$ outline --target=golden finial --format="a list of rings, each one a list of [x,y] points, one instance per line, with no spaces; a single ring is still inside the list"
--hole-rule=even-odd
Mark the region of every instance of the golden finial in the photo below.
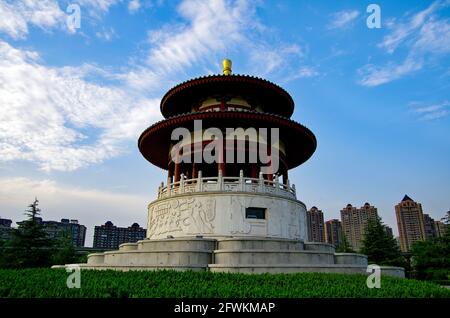
[[[231,69],[232,65],[232,61],[228,59],[224,59],[223,62],[223,74],[226,75],[231,75],[232,70]]]

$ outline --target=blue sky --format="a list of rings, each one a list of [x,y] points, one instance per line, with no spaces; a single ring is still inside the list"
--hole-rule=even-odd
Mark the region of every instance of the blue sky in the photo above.
[[[233,59],[233,73],[256,75],[280,84],[293,96],[296,106],[293,118],[310,128],[317,135],[318,149],[308,162],[290,172],[290,179],[296,184],[298,197],[309,207],[316,205],[324,211],[326,219],[339,218],[339,210],[348,203],[359,207],[368,201],[377,207],[384,221],[397,232],[394,207],[405,194],[422,203],[424,212],[439,220],[450,207],[450,1],[178,1],[146,0],[14,1],[4,0],[0,4],[0,216],[20,221],[27,204],[38,195],[45,219],[76,218],[88,227],[87,245],[92,245],[92,227],[108,220],[125,227],[136,221],[142,225],[146,224],[146,205],[155,198],[158,184],[165,179],[165,173],[145,161],[137,150],[137,138],[145,128],[161,118],[159,111],[159,99],[173,85],[193,77],[221,72],[221,61],[225,56]],[[366,8],[372,2],[381,7],[381,29],[368,29]],[[71,4],[79,4],[81,28],[68,28],[66,8]]]

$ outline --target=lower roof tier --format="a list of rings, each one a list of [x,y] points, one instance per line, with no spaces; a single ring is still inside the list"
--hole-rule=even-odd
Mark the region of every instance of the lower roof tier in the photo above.
[[[179,127],[185,128],[192,132],[194,131],[194,120],[201,120],[201,124],[203,129],[215,127],[222,129],[229,128],[248,128],[252,127],[257,130],[260,128],[267,128],[270,135],[270,128],[279,128],[279,137],[284,145],[287,161],[288,169],[294,168],[300,165],[309,159],[314,152],[317,146],[317,142],[314,134],[306,127],[296,122],[286,118],[272,114],[251,112],[233,111],[227,111],[223,112],[201,112],[179,115],[156,123],[145,130],[141,135],[138,141],[138,147],[143,156],[151,163],[167,171],[169,159],[169,153],[172,142],[171,137],[173,130]]]

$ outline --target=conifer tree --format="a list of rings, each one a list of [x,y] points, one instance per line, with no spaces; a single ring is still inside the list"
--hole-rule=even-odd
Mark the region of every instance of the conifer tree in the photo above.
[[[4,249],[4,253],[3,266],[8,267],[20,268],[35,267],[45,267],[50,266],[50,258],[52,253],[53,241],[49,239],[39,219],[40,212],[37,197],[34,202],[28,206],[28,209],[25,214],[29,218],[19,223],[18,229],[13,229],[11,239],[6,245]]]
[[[336,251],[338,253],[355,253],[355,252],[352,248],[352,247],[348,241],[345,234],[343,232],[342,234],[342,238],[340,244],[337,246]]]
[[[369,220],[367,224],[365,234],[362,243],[361,253],[367,255],[369,263],[380,265],[399,266],[405,267],[405,261],[401,253],[401,251],[394,237],[386,232],[380,217],[375,218],[377,219]]]

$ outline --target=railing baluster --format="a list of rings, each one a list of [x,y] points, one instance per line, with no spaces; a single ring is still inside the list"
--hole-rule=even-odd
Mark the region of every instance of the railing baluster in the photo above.
[[[259,179],[249,178],[245,178],[243,170],[240,170],[239,177],[224,177],[220,170],[217,177],[212,177],[202,178],[202,171],[198,171],[198,177],[194,179],[185,180],[185,175],[181,175],[180,181],[171,183],[170,177],[167,180],[167,184],[165,187],[163,181],[158,188],[158,199],[161,199],[175,195],[191,192],[218,191],[223,191],[227,186],[227,191],[234,192],[245,192],[249,191],[259,193],[269,193],[290,198],[296,198],[296,189],[294,184],[290,185],[290,179],[286,180],[286,184],[281,184],[279,178],[275,178],[272,182],[265,180],[262,172],[259,173]],[[257,186],[253,183],[257,181]]]

